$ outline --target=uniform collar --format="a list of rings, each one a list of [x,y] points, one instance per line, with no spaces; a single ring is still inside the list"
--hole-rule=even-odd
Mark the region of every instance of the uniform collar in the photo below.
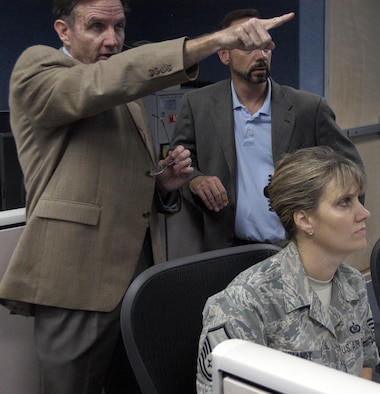
[[[289,313],[300,308],[309,307],[309,316],[329,329],[334,336],[335,332],[334,327],[340,322],[351,302],[360,299],[358,295],[350,285],[347,279],[346,274],[347,269],[345,265],[340,266],[334,276],[332,282],[332,290],[330,307],[328,313],[324,308],[319,298],[312,288],[301,260],[295,243],[291,242],[282,252],[281,261],[284,281],[283,285],[285,313]]]
[[[281,264],[283,269],[283,274],[285,278],[284,283],[284,297],[286,312],[289,312],[312,304],[313,300],[314,291],[311,286],[305,270],[300,258],[298,250],[294,242],[290,242],[288,246],[283,251],[282,260]],[[349,302],[358,299],[358,296],[349,285],[345,276],[346,269],[344,265],[339,267],[333,278],[333,283],[331,304],[339,303],[343,305],[344,301]]]

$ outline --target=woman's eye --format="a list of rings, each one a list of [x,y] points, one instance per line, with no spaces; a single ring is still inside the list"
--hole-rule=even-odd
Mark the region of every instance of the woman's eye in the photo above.
[[[344,206],[344,207],[349,205],[350,200],[348,199],[350,198],[344,198],[346,199],[342,199],[339,203],[339,205]]]

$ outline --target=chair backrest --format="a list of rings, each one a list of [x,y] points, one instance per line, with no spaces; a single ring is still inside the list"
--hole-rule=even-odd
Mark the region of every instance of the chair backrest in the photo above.
[[[380,239],[378,239],[373,248],[371,253],[370,260],[370,266],[372,283],[375,296],[378,307],[380,308]]]
[[[202,253],[162,263],[146,270],[135,279],[127,291],[122,304],[121,315],[121,329],[127,353],[143,394],[195,393],[196,364],[199,338],[202,326],[202,311],[208,297],[225,288],[232,279],[242,271],[278,252],[282,248],[269,244],[252,244]]]

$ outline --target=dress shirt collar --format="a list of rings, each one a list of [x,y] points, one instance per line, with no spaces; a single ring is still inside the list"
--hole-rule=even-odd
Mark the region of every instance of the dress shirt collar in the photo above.
[[[73,57],[70,52],[69,52],[65,46],[63,46],[62,49],[63,53],[70,57]]]

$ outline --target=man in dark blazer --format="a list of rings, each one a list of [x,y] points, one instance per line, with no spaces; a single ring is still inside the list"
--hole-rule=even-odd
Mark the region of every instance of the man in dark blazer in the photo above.
[[[26,226],[0,284],[0,301],[14,312],[35,316],[35,344],[40,363],[40,393],[57,394],[62,393],[100,394],[104,386],[107,392],[134,392],[129,382],[122,384],[116,379],[107,384],[107,378],[113,376],[111,366],[119,367],[122,379],[128,373],[120,359],[114,360],[113,356],[120,353],[120,327],[119,320],[121,300],[132,279],[143,269],[162,260],[156,210],[173,212],[179,209],[179,200],[175,206],[166,204],[169,194],[177,190],[192,171],[190,153],[182,147],[175,148],[160,165],[174,159],[174,164],[158,177],[149,177],[149,170],[157,164],[142,97],[146,95],[196,77],[198,61],[220,49],[238,47],[249,48],[273,46],[268,30],[292,18],[292,14],[266,21],[253,20],[240,27],[191,40],[184,38],[148,45],[123,52],[126,0],[55,0],[54,8],[57,19],[54,26],[63,44],[60,50],[44,46],[32,46],[20,56],[13,71],[10,86],[10,105],[11,123],[25,180],[26,197]]]
[[[269,76],[272,51],[265,50],[243,51],[237,49],[218,51],[221,61],[230,68],[231,78],[184,94],[172,139],[172,146],[181,145],[190,150],[194,169],[183,189],[184,198],[195,208],[194,212],[198,219],[194,220],[203,236],[203,246],[206,251],[254,242],[281,242],[285,237],[283,229],[276,215],[268,209],[268,203],[263,191],[277,162],[285,152],[292,152],[300,148],[317,145],[327,145],[346,154],[350,158],[362,165],[361,159],[351,141],[345,137],[336,123],[334,114],[323,97],[277,84]],[[238,24],[258,15],[256,9],[235,10],[224,18],[221,28]]]

